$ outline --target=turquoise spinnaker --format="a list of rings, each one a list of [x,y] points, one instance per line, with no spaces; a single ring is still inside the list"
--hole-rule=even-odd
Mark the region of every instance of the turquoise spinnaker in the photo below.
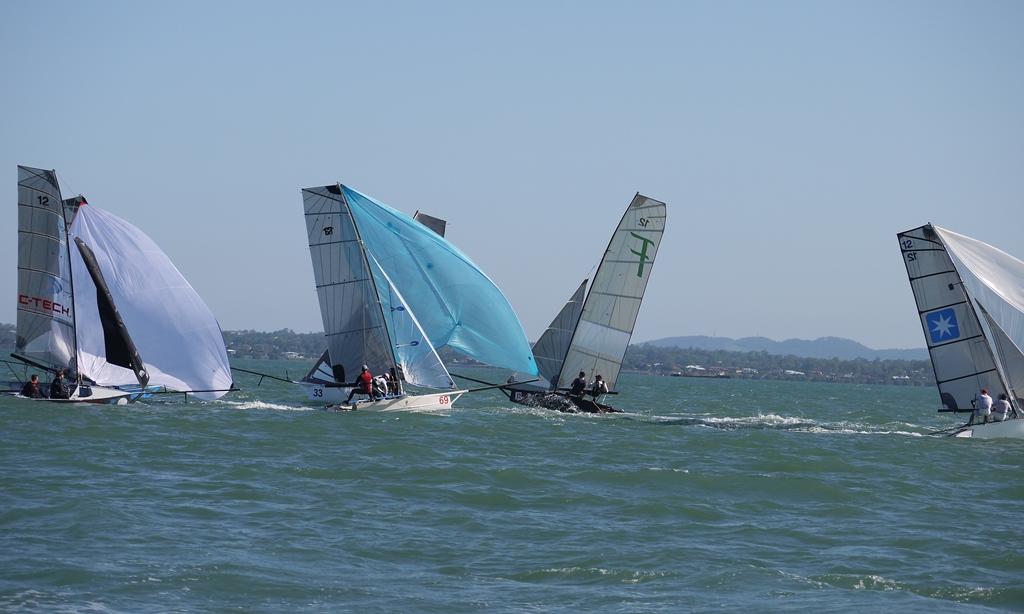
[[[344,196],[355,219],[365,248],[373,257],[402,295],[435,348],[449,347],[483,363],[535,376],[538,372],[525,332],[508,300],[490,278],[454,245],[410,217],[370,197],[343,185]]]

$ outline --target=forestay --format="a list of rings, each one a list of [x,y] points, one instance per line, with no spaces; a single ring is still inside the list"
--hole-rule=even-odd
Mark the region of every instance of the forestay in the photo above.
[[[121,218],[92,205],[80,206],[69,231],[72,242],[79,240],[92,252],[119,315],[145,365],[150,384],[182,391],[212,391],[195,393],[198,399],[220,398],[231,386],[232,378],[220,327],[207,306],[170,260],[146,234]],[[110,362],[96,286],[79,249],[73,249],[71,255],[75,287],[74,303],[76,315],[79,367],[83,375],[102,385],[112,386],[136,384],[138,379],[132,370]]]
[[[611,240],[594,277],[557,384],[559,388],[566,388],[579,371],[584,371],[590,378],[601,374],[609,387],[614,387],[636,320],[664,231],[666,216],[665,203],[637,194],[625,212]]]
[[[310,252],[333,377],[337,383],[354,383],[364,363],[374,375],[384,373],[396,366],[393,350],[369,267],[350,208],[339,187],[335,185],[302,189]]]
[[[943,406],[949,411],[968,411],[972,409],[971,402],[980,389],[986,388],[994,395],[1006,391],[992,351],[969,295],[971,289],[961,277],[961,270],[955,265],[940,236],[930,224],[897,235],[919,314]]]
[[[373,255],[394,286],[401,289],[402,295],[435,349],[447,346],[483,363],[535,376],[537,371],[528,341],[513,309],[496,285],[464,254],[448,241],[414,219],[348,187],[342,186],[345,200],[350,208],[366,250]]]
[[[75,344],[72,278],[67,241],[64,208],[55,172],[18,165],[18,288],[17,325],[15,355],[42,368],[54,369],[70,367],[76,351]]]
[[[562,367],[570,346],[574,332],[582,314],[588,280],[584,280],[551,323],[534,346],[533,351],[540,375],[553,385],[558,381]]]

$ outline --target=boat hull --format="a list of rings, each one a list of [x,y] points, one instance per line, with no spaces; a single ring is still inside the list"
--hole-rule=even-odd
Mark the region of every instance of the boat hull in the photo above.
[[[435,412],[449,409],[460,396],[466,392],[464,389],[449,392],[420,395],[412,395],[408,394],[393,398],[386,398],[373,401],[368,400],[358,401],[350,405],[339,404],[335,405],[328,405],[326,409],[334,411],[350,411],[354,410],[376,412]]]
[[[449,409],[466,390],[458,390],[418,395],[405,394],[397,397],[390,397],[373,401],[366,399],[365,395],[357,394],[353,404],[345,403],[352,388],[329,387],[309,382],[299,382],[309,400],[326,403],[326,409],[334,411],[346,411],[401,412],[405,411],[418,412],[428,412]]]
[[[964,438],[989,439],[1006,438],[1024,439],[1024,419],[1017,418],[1000,422],[992,422],[967,426],[954,433],[953,437]]]
[[[511,402],[531,407],[539,407],[565,413],[621,413],[621,410],[606,404],[600,403],[591,399],[570,397],[569,395],[548,391],[535,392],[511,389],[504,389]]]
[[[76,388],[69,399],[60,399],[44,398],[34,399],[17,394],[15,397],[30,400],[61,404],[107,404],[124,405],[139,397],[141,393],[97,386],[81,386]]]

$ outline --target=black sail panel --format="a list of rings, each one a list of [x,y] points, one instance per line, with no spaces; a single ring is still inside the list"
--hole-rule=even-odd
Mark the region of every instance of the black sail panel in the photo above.
[[[79,238],[75,238],[75,243],[78,248],[84,263],[97,289],[97,305],[103,330],[106,358],[107,362],[133,371],[140,385],[145,387],[150,379],[143,362],[117,309],[110,291],[91,248]]]

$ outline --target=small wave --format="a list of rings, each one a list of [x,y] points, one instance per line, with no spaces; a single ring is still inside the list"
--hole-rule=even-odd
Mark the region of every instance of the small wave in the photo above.
[[[596,567],[574,567],[557,567],[540,569],[517,574],[512,578],[524,581],[537,581],[558,578],[568,578],[582,581],[607,579],[624,583],[635,584],[640,582],[674,576],[673,572],[640,570],[619,570]]]
[[[304,406],[297,406],[266,402],[257,400],[249,401],[237,401],[223,400],[219,403],[231,406],[237,409],[247,410],[252,409],[274,410],[281,411],[315,411],[316,408]]]
[[[652,422],[669,425],[700,426],[724,430],[742,430],[746,429],[779,430],[820,434],[895,435],[913,437],[923,437],[923,433],[894,428],[890,425],[876,426],[846,422],[829,423],[816,421],[812,419],[774,414],[759,414],[755,416],[723,417],[706,415],[671,417],[652,417]],[[896,426],[915,426],[901,423]]]

